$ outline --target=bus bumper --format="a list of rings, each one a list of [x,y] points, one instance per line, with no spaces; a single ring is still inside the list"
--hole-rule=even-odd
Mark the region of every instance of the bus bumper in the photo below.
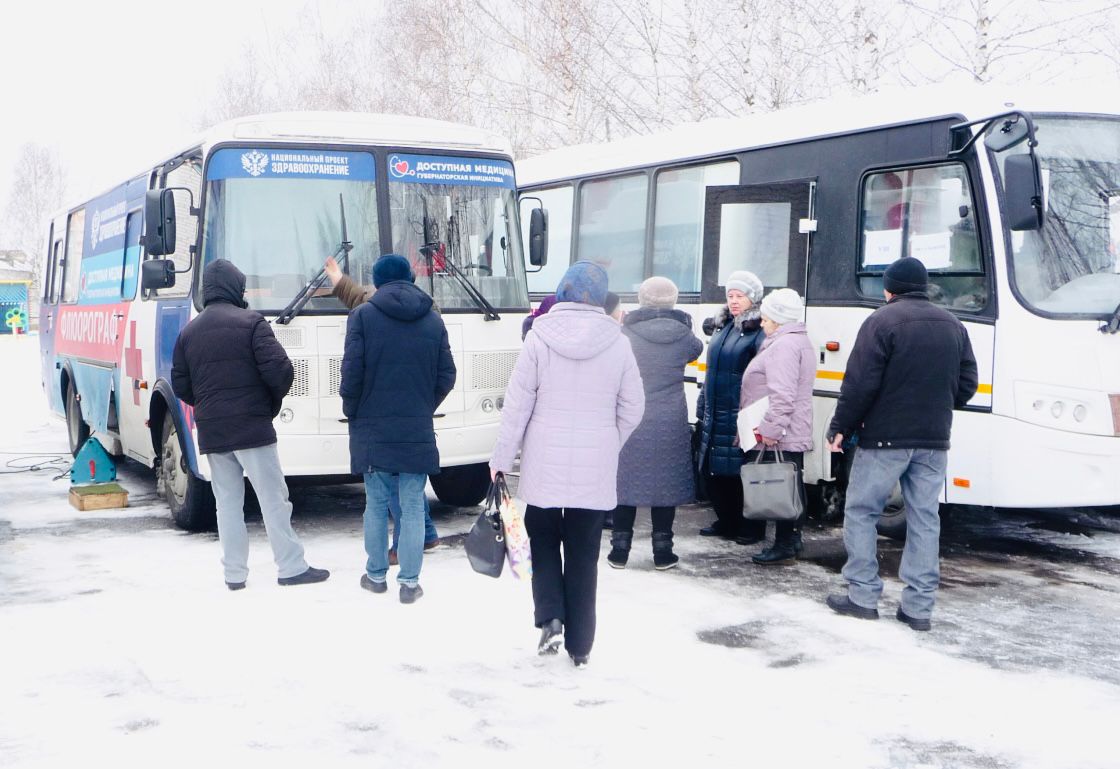
[[[1081,434],[1039,426],[1004,416],[964,414],[958,412],[955,416],[946,485],[946,497],[948,502],[1014,508],[1040,508],[1120,505],[1120,437]]]
[[[322,476],[350,474],[350,459],[349,438],[347,434],[330,435],[279,435],[278,446],[283,471],[286,476]],[[454,466],[488,461],[498,435],[498,422],[488,424],[454,428],[437,429],[437,442],[442,466]]]

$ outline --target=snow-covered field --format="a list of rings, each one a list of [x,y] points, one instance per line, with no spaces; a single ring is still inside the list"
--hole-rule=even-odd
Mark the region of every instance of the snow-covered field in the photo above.
[[[1120,537],[1098,537],[1086,551],[1100,563],[1056,565],[1019,557],[952,557],[933,632],[918,635],[892,619],[900,587],[892,578],[877,624],[834,616],[821,602],[827,590],[841,585],[832,568],[838,531],[814,531],[807,550],[821,556],[783,569],[745,567],[745,548],[700,539],[694,531],[710,514],[699,508],[682,511],[677,528],[682,569],[655,573],[646,547],[639,543],[625,572],[601,566],[598,635],[590,666],[576,671],[566,657],[537,658],[529,586],[510,579],[490,580],[470,571],[460,544],[474,514],[437,507],[437,524],[451,543],[424,558],[424,598],[413,606],[362,591],[361,492],[357,486],[295,490],[296,522],[312,564],[333,571],[324,585],[279,588],[258,517],[253,519],[250,588],[233,594],[224,588],[215,537],[179,533],[156,497],[151,473],[129,464],[121,470],[133,504],[124,511],[78,513],[67,504],[68,483],[45,472],[0,475],[0,767],[112,766],[411,767],[788,766],[803,767],[1116,767],[1120,677],[1116,635],[1120,613]],[[66,453],[64,426],[47,416],[39,384],[37,338],[0,338],[0,466],[30,452]],[[1063,546],[1084,537],[1050,533],[1036,541]]]

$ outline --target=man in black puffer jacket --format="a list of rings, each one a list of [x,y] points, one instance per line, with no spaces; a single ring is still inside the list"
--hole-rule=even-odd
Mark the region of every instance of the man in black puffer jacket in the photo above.
[[[348,319],[340,389],[344,413],[349,421],[351,472],[363,475],[368,499],[363,522],[367,563],[359,585],[375,593],[387,592],[386,575],[388,569],[387,510],[395,479],[398,490],[401,514],[398,550],[400,602],[412,603],[424,594],[418,582],[423,558],[424,493],[428,475],[439,473],[440,465],[434,430],[434,412],[452,389],[457,375],[446,329],[429,296],[414,284],[414,275],[408,261],[398,254],[381,255],[371,270],[376,291],[368,301],[353,311]]]
[[[927,297],[928,274],[923,263],[911,256],[893,262],[884,273],[884,293],[888,303],[874,312],[862,325],[848,361],[839,400],[827,437],[832,451],[839,451],[845,436],[858,435],[858,444],[851,468],[845,503],[844,538],[848,558],[842,572],[849,585],[848,594],[828,596],[827,604],[839,613],[866,619],[878,619],[877,605],[882,592],[876,550],[876,523],[896,483],[900,482],[907,513],[907,535],[899,575],[906,584],[896,618],[916,630],[928,630],[939,580],[939,495],[944,486],[953,409],[965,407],[978,387],[977,365],[965,326],[949,312],[932,304]]]
[[[244,297],[246,278],[230,261],[218,260],[205,267],[202,286],[204,311],[182,330],[173,349],[172,386],[177,397],[194,408],[200,453],[208,456],[227,588],[234,591],[245,587],[249,544],[244,517],[244,478],[247,474],[260,503],[262,515],[278,569],[280,585],[306,584],[326,580],[330,572],[307,566],[303,549],[290,524],[292,508],[276,448],[276,434],[272,422],[294,380],[293,365],[262,314],[248,309]]]

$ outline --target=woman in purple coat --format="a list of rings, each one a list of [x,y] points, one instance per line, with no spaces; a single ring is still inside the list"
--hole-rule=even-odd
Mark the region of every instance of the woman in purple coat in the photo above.
[[[773,291],[763,299],[760,308],[762,328],[767,337],[743,374],[740,401],[740,412],[764,397],[769,398],[768,407],[759,425],[753,426],[754,436],[739,435],[741,447],[754,446],[746,453],[745,462],[753,462],[762,450],[768,452],[763,461],[773,461],[775,447],[781,451],[785,460],[804,466],[804,453],[813,449],[812,429],[813,419],[812,402],[816,368],[816,355],[802,321],[804,307],[801,297],[792,289],[784,288]],[[751,558],[755,563],[766,565],[785,563],[795,560],[802,550],[801,520],[793,522],[777,522],[774,544]],[[745,498],[744,503],[748,509],[752,500]]]
[[[556,303],[548,313],[535,318],[507,387],[499,435],[490,463],[491,473],[511,471],[520,448],[521,474],[516,495],[527,504],[525,520],[531,546],[535,624],[542,632],[538,648],[539,654],[556,654],[562,642],[577,667],[587,663],[594,638],[597,571],[603,516],[617,505],[616,485],[619,451],[640,422],[644,411],[644,390],[635,357],[620,325],[604,313],[608,278],[604,268],[584,260],[571,265],[558,286]]]

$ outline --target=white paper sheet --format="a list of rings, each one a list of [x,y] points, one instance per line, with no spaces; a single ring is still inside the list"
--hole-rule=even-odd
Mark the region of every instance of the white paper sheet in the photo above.
[[[741,446],[745,451],[755,444],[752,437],[754,428],[759,426],[769,408],[769,396],[765,396],[739,411],[737,423]]]

